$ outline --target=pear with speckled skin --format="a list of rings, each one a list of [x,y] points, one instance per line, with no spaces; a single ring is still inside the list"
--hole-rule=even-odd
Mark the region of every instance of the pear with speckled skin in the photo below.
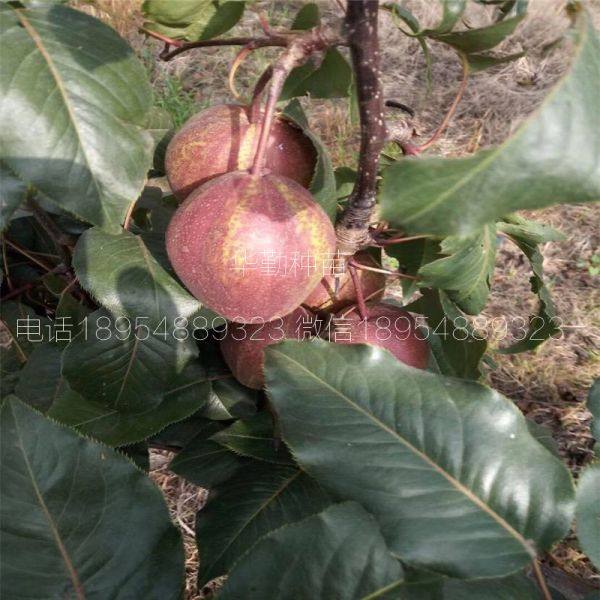
[[[210,181],[191,194],[175,213],[167,230],[166,245],[171,264],[187,289],[206,306],[232,322],[251,323],[260,320],[267,322],[290,313],[299,306],[323,276],[323,266],[330,263],[335,253],[336,237],[330,220],[308,191],[293,180],[272,174],[258,176],[243,172],[233,172]]]
[[[202,184],[219,175],[238,170],[246,170],[251,167],[256,151],[260,134],[260,125],[251,121],[252,110],[248,107],[235,105],[216,105],[191,117],[170,141],[165,156],[166,175],[174,195],[182,200]],[[316,162],[316,151],[312,143],[297,126],[277,116],[273,122],[265,152],[265,167],[272,173],[289,177],[308,189],[312,180]]]

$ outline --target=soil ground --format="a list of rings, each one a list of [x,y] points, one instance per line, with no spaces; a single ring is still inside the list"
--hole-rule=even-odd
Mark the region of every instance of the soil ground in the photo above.
[[[543,250],[546,278],[565,328],[561,338],[550,340],[533,352],[510,356],[493,354],[497,367],[486,375],[488,383],[515,401],[528,416],[551,428],[561,453],[575,475],[591,460],[590,416],[584,404],[592,379],[600,375],[600,214],[597,206],[558,206],[526,215],[554,226],[566,236],[563,241],[546,244]],[[466,93],[450,126],[430,153],[459,156],[503,141],[538,105],[568,65],[568,42],[555,45],[567,26],[563,0],[530,0],[529,15],[511,39],[497,49],[500,54],[526,51],[526,57],[472,77]],[[179,124],[199,109],[221,101],[232,101],[226,86],[227,71],[235,52],[232,48],[207,49],[182,56],[167,64],[155,60],[161,45],[138,34],[141,19],[138,0],[96,0],[94,7],[80,5],[108,22],[130,41],[152,74],[158,104],[168,109]],[[431,44],[433,60],[431,93],[427,92],[423,55],[418,44],[398,31],[390,18],[385,17],[381,25],[386,97],[400,100],[416,109],[417,130],[424,138],[435,129],[454,97],[460,80],[460,65],[453,52],[440,44]],[[208,493],[167,472],[168,455],[160,451],[152,451],[152,477],[161,488],[185,540],[188,576],[186,600],[197,600],[211,590],[196,591],[197,553],[193,535],[195,514],[205,501]],[[526,317],[534,311],[536,301],[529,289],[530,266],[518,250],[506,242],[500,243],[490,301],[483,315],[491,320],[496,317]],[[326,142],[337,165],[353,165],[357,143],[357,128],[350,123],[346,102],[340,101],[305,102],[312,124]],[[547,562],[589,582],[600,582],[600,578],[572,538],[554,548]],[[255,52],[241,67],[237,79],[238,89],[247,92],[275,54],[272,49]],[[277,24],[288,27],[300,2],[255,2]],[[438,3],[428,0],[406,0],[407,4],[425,25],[434,24],[439,17]],[[471,2],[466,19],[471,26],[486,22],[490,10]],[[229,33],[258,32],[257,19],[247,14],[245,25]],[[585,4],[600,26],[600,1],[588,0]],[[326,16],[336,16],[336,2],[321,1],[322,11]]]

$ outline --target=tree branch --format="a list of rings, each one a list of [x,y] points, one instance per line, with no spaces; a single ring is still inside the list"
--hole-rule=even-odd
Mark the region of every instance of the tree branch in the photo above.
[[[346,207],[339,219],[336,228],[339,251],[344,255],[353,254],[362,247],[368,245],[369,237],[369,225],[375,208],[379,157],[385,143],[386,133],[383,93],[380,77],[380,58],[378,34],[378,2],[374,0],[349,0],[347,5],[346,24],[347,35],[356,77],[361,127],[360,155],[357,180]]]

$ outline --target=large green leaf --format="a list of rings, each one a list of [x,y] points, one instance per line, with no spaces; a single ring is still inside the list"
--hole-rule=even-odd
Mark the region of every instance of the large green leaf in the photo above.
[[[183,583],[184,559],[180,535],[170,520],[166,505],[159,490],[130,460],[108,448],[79,436],[75,432],[57,425],[13,398],[5,403],[0,411],[2,463],[0,550],[2,554],[2,572],[0,592],[3,598],[21,599],[30,598],[126,599],[137,598],[163,600],[180,598]]]
[[[110,445],[116,446],[134,443],[156,433],[168,425],[191,415],[208,403],[211,387],[206,370],[194,361],[188,362],[181,373],[173,373],[174,349],[157,338],[144,342],[129,341],[119,342],[114,337],[111,341],[85,340],[79,335],[64,352],[62,372],[64,376],[57,389],[56,398],[48,414],[54,418]]]
[[[114,231],[123,220],[129,206],[139,194],[151,161],[152,139],[143,129],[145,115],[153,100],[145,70],[128,45],[109,27],[91,16],[63,6],[50,6],[27,9],[13,9],[3,2],[0,6],[0,39],[3,47],[11,49],[3,53],[0,72],[0,87],[3,97],[0,112],[1,145],[0,150],[5,165],[23,182],[34,185],[49,199],[77,217]]]
[[[174,333],[175,321],[178,317],[188,319],[200,309],[200,304],[160,266],[150,253],[141,237],[124,231],[114,235],[92,227],[79,238],[75,251],[73,262],[74,268],[81,285],[93,295],[96,300],[116,316],[122,315],[130,318],[131,326],[138,329],[142,338],[149,334],[158,326],[161,332],[163,324],[170,337]]]
[[[557,202],[572,203],[600,200],[600,150],[592,133],[600,128],[600,112],[596,108],[600,90],[600,41],[586,13],[582,12],[578,20],[574,58],[569,71],[547,98],[539,110],[499,147],[480,151],[470,157],[449,159],[437,158],[402,159],[385,169],[381,196],[382,218],[404,231],[446,235],[467,235],[478,231],[481,226],[516,210],[528,208],[540,208]]]
[[[318,512],[331,504],[331,499],[316,482],[295,467],[255,462],[241,470],[217,488],[207,504],[197,515],[196,534],[200,557],[199,585],[203,584],[213,578],[225,574],[247,549],[268,532]]]
[[[480,384],[436,375],[403,365],[381,348],[363,345],[347,346],[318,341],[305,343],[289,341],[266,349],[267,390],[280,420],[282,434],[299,465],[340,498],[358,501],[377,518],[392,552],[409,563],[457,577],[497,576],[513,572],[566,533],[573,513],[573,487],[567,469],[530,436],[524,419],[513,404],[496,392]]]
[[[144,22],[144,27],[174,39],[180,39],[191,41],[213,38],[231,29],[240,19],[244,11],[245,2],[241,1],[207,0],[145,0],[142,6],[143,13],[148,22]]]
[[[516,353],[530,350],[538,346],[551,336],[560,331],[556,318],[556,311],[549,290],[545,284],[543,269],[543,257],[539,249],[538,245],[544,242],[562,239],[562,235],[548,227],[525,219],[515,215],[498,224],[498,229],[506,234],[522,251],[530,262],[533,274],[530,279],[531,289],[539,297],[539,307],[537,313],[529,318],[529,327],[523,338],[517,341],[509,347],[499,350],[503,353]]]
[[[587,468],[580,477],[577,489],[577,495],[576,528],[581,547],[596,567],[600,568],[600,463],[594,463]]]
[[[445,256],[422,266],[419,271],[422,285],[429,287],[434,287],[444,290],[448,296],[463,312],[473,315],[480,313],[485,306],[489,293],[495,263],[496,249],[496,230],[494,225],[485,225],[481,232],[471,236],[463,237],[448,237],[441,242],[440,251]]]
[[[320,598],[324,599],[351,600],[378,597],[381,590],[401,584],[403,575],[401,565],[389,552],[375,520],[358,504],[349,502],[332,506],[320,513],[266,535],[236,564],[219,596],[221,600],[245,598],[250,594],[263,600],[278,598],[287,593],[298,599]]]

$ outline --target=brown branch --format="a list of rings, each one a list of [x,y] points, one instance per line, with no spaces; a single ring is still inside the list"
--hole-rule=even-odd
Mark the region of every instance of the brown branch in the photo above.
[[[179,47],[183,45],[183,42],[170,38],[159,33],[145,28],[140,28],[138,32],[143,33],[148,36],[163,42],[168,46],[172,46]]]
[[[552,600],[552,595],[548,587],[538,561],[536,558],[532,562],[533,571],[543,596],[545,600]]]
[[[290,41],[290,35],[275,34],[271,36],[259,38],[253,37],[238,37],[222,39],[216,39],[202,40],[183,44],[173,50],[167,52],[163,52],[158,56],[164,61],[170,61],[175,57],[183,53],[196,48],[232,46],[244,46],[251,45],[255,48],[266,47],[287,47]]]
[[[346,27],[356,79],[361,127],[360,153],[357,179],[346,208],[340,217],[336,227],[339,251],[345,255],[353,254],[359,249],[369,244],[369,224],[372,219],[376,201],[377,181],[379,157],[386,140],[383,93],[380,77],[380,56],[378,34],[378,2],[374,0],[352,0],[347,3]]]

